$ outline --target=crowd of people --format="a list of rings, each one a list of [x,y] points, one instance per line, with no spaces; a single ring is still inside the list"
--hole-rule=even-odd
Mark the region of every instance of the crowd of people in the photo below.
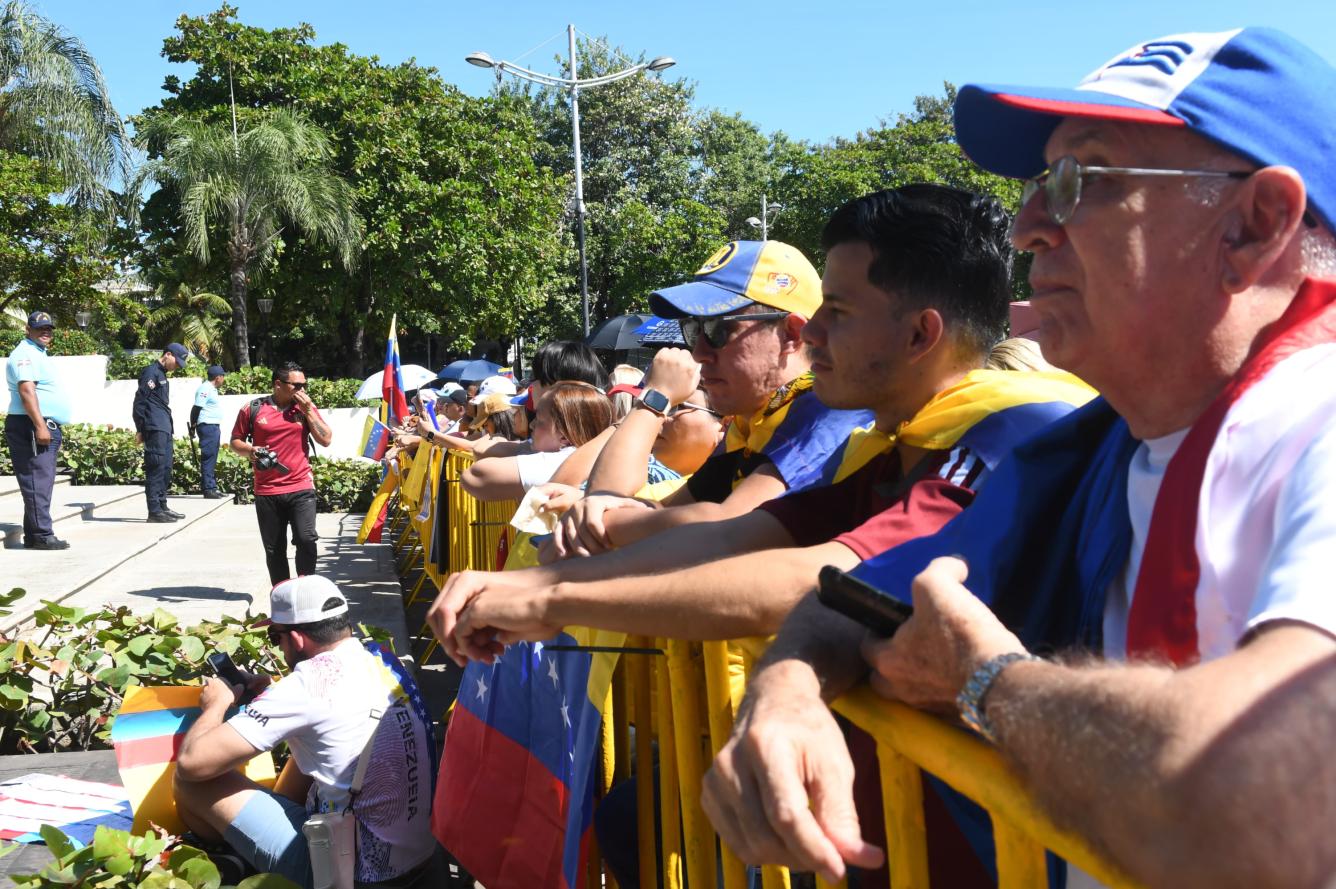
[[[1336,71],[1293,38],[1264,28],[1164,37],[1114,57],[1072,90],[965,85],[955,103],[956,138],[975,164],[1027,184],[1015,218],[994,198],[939,184],[913,184],[864,195],[834,210],[823,228],[824,274],[781,241],[730,241],[688,280],[650,295],[653,313],[679,322],[685,348],[662,348],[645,370],[605,366],[586,344],[551,341],[534,355],[530,382],[501,377],[419,390],[388,459],[428,444],[473,452],[460,487],[478,500],[521,500],[554,530],[525,537],[509,571],[455,573],[442,585],[427,620],[453,660],[492,662],[513,642],[547,640],[568,625],[687,640],[729,640],[743,700],[731,738],[706,773],[701,801],[720,838],[744,860],[885,886],[874,744],[828,709],[832,700],[864,680],[881,696],[945,715],[993,745],[1048,812],[1135,880],[1151,885],[1326,886],[1336,873],[1336,772],[1324,745],[1336,729],[1336,598],[1323,590],[1336,526],[1324,483],[1336,473],[1336,173]],[[937,885],[986,885],[996,881],[988,816],[940,783],[925,784],[930,866]],[[180,782],[207,782],[282,737],[279,694],[221,724],[232,691],[216,691],[182,752]],[[312,628],[347,609],[335,588],[278,586],[285,654],[326,670],[350,670],[343,625]],[[324,429],[295,366],[276,370],[273,397],[236,421],[231,447],[253,457],[257,419],[291,459]],[[298,574],[313,573],[305,500],[292,475],[259,490],[256,504],[275,582],[286,580],[286,527],[298,532]],[[889,636],[821,604],[815,588],[829,565],[913,608]],[[635,791],[625,781],[599,802],[599,848],[622,886],[638,885]],[[306,810],[268,804],[188,807],[199,830],[231,838],[237,824],[279,823],[292,843]],[[1026,251],[1042,353],[1007,336],[1014,253]],[[314,747],[293,754],[331,800],[343,800],[361,745],[341,745],[332,779]],[[5,431],[40,469],[43,419],[20,386]],[[1093,886],[1093,877],[1052,860],[1053,885]],[[416,874],[421,826],[400,858]],[[49,528],[33,524],[32,540],[52,547]],[[41,347],[42,318],[32,317],[29,336]]]

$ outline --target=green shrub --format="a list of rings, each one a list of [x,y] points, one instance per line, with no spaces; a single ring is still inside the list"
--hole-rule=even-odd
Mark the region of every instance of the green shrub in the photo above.
[[[74,424],[63,428],[64,440],[58,460],[75,485],[131,485],[143,483],[143,447],[136,442],[133,431]],[[366,509],[373,495],[379,478],[379,466],[356,459],[339,460],[316,456],[312,460],[313,476],[320,510],[327,512],[354,512]],[[253,499],[253,473],[250,463],[224,446],[220,448],[216,471],[218,489],[243,503]],[[177,494],[197,493],[201,490],[197,444],[188,439],[173,439],[173,468],[171,492]]]
[[[19,889],[70,889],[74,887],[96,887],[100,889],[234,889],[220,886],[221,878],[218,868],[203,851],[180,842],[165,833],[150,832],[140,836],[102,826],[97,827],[91,844],[78,848],[64,832],[49,825],[42,825],[39,832],[54,858],[35,874],[13,874],[10,878]],[[299,889],[291,880],[276,874],[266,873],[252,876],[241,881],[235,889]],[[18,848],[20,844],[10,844],[0,849],[0,857]]]
[[[101,354],[102,350],[94,337],[79,329],[56,327],[48,354],[55,356],[92,355]],[[0,353],[7,356],[25,337],[25,330],[21,328],[2,328],[0,332]]]
[[[107,369],[107,380],[137,379],[144,367],[159,356],[145,352],[132,353],[128,350],[114,352],[109,357]]]
[[[223,383],[219,388],[219,394],[224,395],[257,393],[264,394],[272,391],[272,372],[270,368],[253,365],[229,372],[224,377]]]

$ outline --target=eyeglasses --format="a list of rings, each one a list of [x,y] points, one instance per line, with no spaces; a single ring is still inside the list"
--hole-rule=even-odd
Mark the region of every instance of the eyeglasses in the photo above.
[[[672,418],[682,414],[690,413],[696,411],[702,411],[718,419],[723,419],[723,415],[709,407],[688,402],[684,402],[669,409],[666,413],[667,418]]]
[[[791,313],[779,311],[710,317],[690,316],[680,319],[679,323],[685,343],[689,349],[694,349],[699,338],[703,334],[708,344],[715,349],[722,349],[730,340],[736,328],[735,322],[773,320],[787,317]]]
[[[1045,194],[1046,212],[1055,225],[1064,225],[1071,219],[1080,201],[1083,179],[1088,175],[1225,178],[1246,179],[1252,175],[1252,171],[1220,171],[1091,166],[1082,166],[1074,156],[1067,155],[1056,160],[1045,173],[1026,181],[1022,194],[1021,207],[1026,206],[1031,198],[1042,188]]]
[[[280,645],[281,640],[286,633],[289,632],[287,628],[283,628],[271,626],[266,631],[268,639],[271,644],[276,646]]]

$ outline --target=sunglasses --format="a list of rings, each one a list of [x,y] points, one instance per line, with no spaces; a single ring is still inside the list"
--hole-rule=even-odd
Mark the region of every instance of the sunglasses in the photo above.
[[[267,638],[272,645],[278,646],[282,638],[289,631],[285,628],[281,628],[271,626],[266,629]]]
[[[708,344],[715,349],[722,349],[729,341],[737,328],[736,322],[774,320],[787,317],[790,313],[779,311],[761,313],[706,317],[690,316],[680,319],[679,323],[684,340],[688,349],[694,349],[697,342],[703,333]]]
[[[1025,182],[1022,194],[1021,207],[1026,206],[1031,198],[1042,189],[1044,193],[1046,209],[1049,218],[1055,225],[1064,225],[1071,219],[1079,205],[1084,177],[1093,175],[1116,176],[1183,177],[1246,179],[1252,175],[1252,171],[1220,171],[1090,166],[1082,166],[1074,156],[1067,155],[1056,160],[1047,171]]]
[[[295,390],[304,390],[307,386],[307,382],[291,382],[284,380],[276,380]]]
[[[702,411],[718,419],[723,419],[723,415],[709,407],[688,402],[684,402],[666,411],[666,417],[672,418],[682,414],[689,413],[696,411]]]

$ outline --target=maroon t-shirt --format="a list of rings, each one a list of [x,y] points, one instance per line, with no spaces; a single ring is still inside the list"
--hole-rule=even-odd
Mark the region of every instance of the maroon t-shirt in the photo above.
[[[837,540],[864,560],[911,539],[934,533],[973,501],[974,487],[986,471],[983,462],[963,448],[926,454],[922,459],[928,461],[906,492],[901,492],[903,478],[897,453],[893,449],[879,455],[838,483],[798,490],[764,503],[759,508],[776,517],[800,548]]]
[[[232,433],[232,439],[250,439],[254,445],[272,450],[280,462],[291,470],[287,475],[281,474],[276,470],[255,470],[255,495],[266,496],[290,493],[314,488],[312,471],[306,452],[306,420],[295,403],[281,410],[269,399],[265,399],[256,414],[253,432],[250,424],[251,408],[249,403],[239,411]]]

